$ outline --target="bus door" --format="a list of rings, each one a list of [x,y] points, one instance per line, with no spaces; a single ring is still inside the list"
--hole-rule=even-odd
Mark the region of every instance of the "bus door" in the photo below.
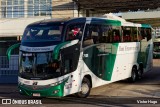
[[[74,44],[76,45],[70,46],[61,50],[61,62],[62,60],[61,64],[62,62],[61,66],[64,74],[65,74],[75,71],[77,67],[80,53],[80,45],[78,44]]]
[[[97,58],[98,56],[97,60],[98,58],[98,71],[99,77],[100,77],[105,80],[110,80],[110,76],[109,78],[110,72],[110,60],[111,48],[111,44],[101,44],[97,46],[96,47],[98,51]]]
[[[83,41],[83,46],[82,44],[84,52],[83,53],[83,58],[84,62],[87,66],[91,72],[93,72],[96,76],[105,80],[107,80],[107,73],[109,70],[109,66],[110,60],[107,46],[105,42],[107,42],[108,41],[103,41],[108,37],[104,35],[103,36],[102,26],[104,25],[96,24],[91,24],[86,26],[86,30]],[[110,50],[111,52],[111,47]]]
[[[102,78],[103,78],[105,70],[105,60],[104,56],[105,58],[104,49],[104,45],[92,44],[94,45],[92,45],[85,47],[84,48],[83,56],[83,60],[86,65],[92,73],[94,73],[97,77]],[[84,44],[86,45],[86,41]]]

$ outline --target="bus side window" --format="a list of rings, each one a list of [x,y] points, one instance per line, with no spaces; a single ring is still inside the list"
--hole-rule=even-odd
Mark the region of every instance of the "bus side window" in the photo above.
[[[109,39],[112,39],[113,44],[114,43],[121,42],[120,28],[121,27],[112,26],[112,32],[111,36],[113,36]]]
[[[141,28],[141,32],[142,40],[140,41],[147,42],[147,33],[145,28]]]
[[[73,24],[67,27],[66,34],[66,40],[68,41],[77,39],[81,40],[83,30],[84,26],[84,24],[74,23],[76,24]]]
[[[72,37],[74,37],[72,32],[71,31],[67,31],[67,35],[66,40],[73,40],[74,38]]]
[[[144,41],[149,41],[151,38],[151,29],[149,28],[142,28],[141,31],[142,38],[146,40]]]
[[[99,36],[98,32],[96,32],[92,31],[92,34],[91,34],[94,44],[98,43],[99,41]]]
[[[83,41],[83,47],[84,47],[94,44],[91,34],[93,32],[90,30],[90,26],[88,25],[86,26],[87,30],[85,33]]]
[[[84,41],[83,44],[84,47],[87,46],[94,44],[94,43],[93,39],[88,39]]]
[[[109,43],[112,43],[113,42],[113,38],[112,40],[113,37],[112,34],[112,30],[110,30],[108,31]]]
[[[111,26],[107,25],[102,25],[100,30],[102,31],[100,31],[101,33],[99,36],[99,43],[108,43],[112,42],[112,33]]]
[[[113,42],[120,42],[120,35],[118,30],[113,30]]]
[[[83,41],[83,47],[84,47],[94,44],[99,43],[100,29],[100,25],[92,24],[91,25],[87,25],[86,28],[87,29],[85,33],[85,35]]]
[[[132,27],[131,30],[131,42],[137,42],[138,40],[138,34],[137,36],[138,32],[138,31],[136,27]]]
[[[151,38],[151,29],[150,28],[146,29],[147,31],[146,30],[147,34],[147,40],[148,42]]]
[[[138,41],[141,41],[142,40],[141,29],[142,28],[138,28]]]
[[[131,42],[131,28],[129,27],[123,27],[123,42]]]

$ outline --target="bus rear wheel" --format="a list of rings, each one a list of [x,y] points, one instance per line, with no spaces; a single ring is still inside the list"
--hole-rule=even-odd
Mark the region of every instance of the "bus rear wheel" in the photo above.
[[[131,77],[129,79],[130,82],[135,82],[137,78],[137,68],[135,67],[132,68]]]
[[[139,68],[139,70],[137,72],[137,79],[140,79],[138,80],[142,79],[143,73],[143,68]]]
[[[77,97],[81,98],[85,98],[89,96],[91,88],[91,84],[89,79],[85,77],[84,77],[82,81],[81,87],[81,91],[77,93],[76,94]]]

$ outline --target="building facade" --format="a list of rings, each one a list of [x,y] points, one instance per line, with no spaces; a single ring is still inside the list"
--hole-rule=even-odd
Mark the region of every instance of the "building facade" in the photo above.
[[[1,18],[20,18],[27,17],[42,16],[51,16],[52,6],[52,0],[1,0]]]
[[[76,4],[71,0],[1,0],[0,3],[0,40],[6,40],[10,39],[19,40],[26,26],[31,23],[36,21],[54,18],[59,18],[78,17]]]

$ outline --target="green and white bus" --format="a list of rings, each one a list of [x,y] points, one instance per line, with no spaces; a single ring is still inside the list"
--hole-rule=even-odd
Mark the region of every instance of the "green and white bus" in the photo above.
[[[110,19],[107,18],[85,17],[84,18],[64,19],[57,19],[45,20],[33,23],[27,26],[24,32],[22,39],[21,44],[16,44],[8,49],[8,57],[11,53],[11,50],[15,48],[20,46],[19,57],[19,66],[18,85],[20,93],[29,96],[52,97],[61,97],[72,94],[75,94],[79,97],[86,97],[89,95],[91,88],[97,87],[117,81],[129,78],[129,80],[133,82],[141,78],[143,73],[151,70],[152,66],[152,57],[153,45],[151,33],[151,26],[146,24],[135,24],[130,22]]]

